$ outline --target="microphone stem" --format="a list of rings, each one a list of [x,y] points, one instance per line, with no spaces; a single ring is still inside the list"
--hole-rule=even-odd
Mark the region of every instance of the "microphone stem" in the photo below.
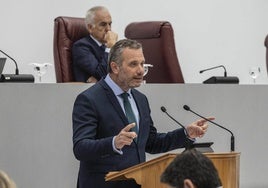
[[[235,151],[235,139],[233,135],[231,137],[231,150],[232,152]]]
[[[175,119],[171,116],[170,117],[169,113],[165,112],[171,119],[177,123],[186,131],[187,135],[188,135],[188,134],[185,127]]]
[[[184,130],[187,137],[185,141],[185,148],[186,150],[191,149],[192,143],[189,139],[190,138],[188,133],[185,127],[186,126],[184,126],[170,115],[169,114],[169,113],[165,111],[164,114],[165,112],[168,117],[169,117],[183,128],[183,130]]]
[[[189,109],[189,111],[190,111],[196,115],[208,121],[209,122],[210,122],[218,126],[227,131],[231,134],[231,152],[235,151],[235,147],[234,149],[235,145],[235,139],[233,133],[228,129],[210,120],[200,115]]]
[[[19,70],[18,69],[17,62],[10,56],[3,51],[1,49],[0,52],[1,52],[9,58],[14,62],[16,67],[15,74],[18,75],[19,75]]]
[[[223,65],[219,65],[219,66],[212,67],[207,69],[201,70],[200,73],[204,73],[202,72],[210,70],[215,69],[221,67],[223,67]]]
[[[224,129],[229,132],[232,136],[234,136],[232,132],[228,129],[210,120],[198,114],[191,110],[188,111],[190,111],[196,115],[208,121],[209,122],[210,122],[222,128],[223,129]]]
[[[227,77],[227,73],[226,69],[223,65],[219,65],[219,66],[212,67],[207,69],[201,70],[200,73],[202,73],[209,70],[215,69],[221,67],[224,69],[224,77]]]

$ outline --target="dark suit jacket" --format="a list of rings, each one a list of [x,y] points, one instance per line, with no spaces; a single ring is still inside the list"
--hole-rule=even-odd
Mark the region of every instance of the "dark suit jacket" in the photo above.
[[[105,183],[104,178],[105,174],[111,171],[118,171],[140,163],[145,161],[145,152],[152,153],[157,153],[166,152],[183,146],[186,139],[183,129],[177,129],[168,133],[157,133],[150,115],[150,108],[146,96],[135,89],[132,89],[132,93],[137,105],[140,118],[138,139],[137,143],[133,143],[129,146],[122,147],[123,155],[120,155],[113,151],[112,142],[113,137],[119,133],[128,123],[128,121],[116,97],[111,89],[103,79],[91,87],[77,96],[73,110],[73,149],[75,157],[80,161],[79,177],[78,180],[79,188],[127,188],[135,188],[139,187],[133,181],[129,182],[117,182]]]
[[[89,77],[93,76],[98,80],[99,80],[104,76],[107,74],[107,69],[108,53],[107,53],[102,49],[98,45],[90,36],[88,36],[79,40],[74,43],[72,49],[72,53],[73,71],[75,80],[81,82],[86,82]]]

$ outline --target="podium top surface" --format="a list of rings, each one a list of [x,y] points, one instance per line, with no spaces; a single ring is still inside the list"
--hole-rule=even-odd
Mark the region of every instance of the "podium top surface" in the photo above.
[[[150,160],[136,165],[120,171],[110,172],[106,175],[105,180],[108,181],[116,179],[118,180],[122,180],[126,179],[125,176],[126,174],[134,172],[138,170],[142,170],[142,169],[152,165],[158,164],[159,163],[165,161],[173,160],[179,153],[168,153],[161,156]],[[235,158],[240,156],[240,153],[238,152],[229,152],[225,153],[203,153],[206,155],[210,158],[213,159],[222,158],[220,159],[227,158]]]

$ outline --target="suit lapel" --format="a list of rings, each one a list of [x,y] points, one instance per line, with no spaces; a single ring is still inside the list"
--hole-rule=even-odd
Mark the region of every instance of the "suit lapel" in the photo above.
[[[143,100],[139,100],[140,96],[139,95],[135,89],[132,89],[132,94],[134,98],[136,105],[138,109],[140,119],[139,122],[139,130],[138,139],[139,141],[141,136],[142,138],[142,133],[144,133],[143,128],[144,130],[144,118],[145,110],[144,105],[142,101]]]
[[[110,87],[107,84],[104,80],[105,79],[103,79],[99,81],[101,86],[103,87],[107,96],[115,110],[121,118],[125,126],[126,125],[128,124],[128,121],[117,99],[117,98]]]
[[[93,54],[96,54],[96,59],[97,57],[98,61],[102,61],[103,58],[106,62],[107,64],[108,54],[109,53],[104,52],[100,47],[91,37],[92,36],[88,36],[89,43],[90,42],[93,46],[93,50],[96,52]]]

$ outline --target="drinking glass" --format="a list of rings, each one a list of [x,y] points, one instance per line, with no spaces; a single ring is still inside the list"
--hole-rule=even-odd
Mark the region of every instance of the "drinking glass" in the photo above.
[[[42,63],[44,64],[36,63],[30,63],[32,64],[29,64],[33,66],[35,75],[38,77],[38,81],[36,82],[42,83],[42,79],[43,75],[45,75],[49,66],[52,66],[52,64],[48,63]]]
[[[260,67],[250,67],[249,72],[250,77],[253,79],[253,82],[255,85],[257,77],[259,76],[261,71]]]

